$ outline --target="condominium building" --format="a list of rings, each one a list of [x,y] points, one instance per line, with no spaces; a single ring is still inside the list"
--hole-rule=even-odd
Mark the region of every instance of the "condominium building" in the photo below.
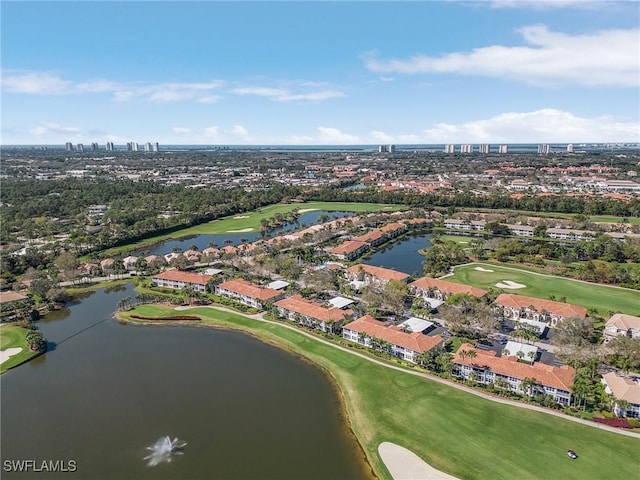
[[[151,152],[152,150],[152,144],[150,142],[146,142],[144,146],[144,151],[147,152]]]
[[[109,151],[113,151],[114,149],[114,143],[112,142],[107,142],[106,145],[106,150]]]
[[[73,145],[71,142],[66,142],[65,147],[67,152],[68,151],[72,151],[74,150]]]
[[[156,142],[153,145],[153,152],[158,152],[159,150],[159,144],[160,143]]]
[[[76,150],[79,152],[84,152],[84,147],[82,143],[78,143],[76,147]]]
[[[508,152],[508,145],[500,145],[498,151],[499,154],[507,154]]]
[[[550,152],[550,146],[547,144],[542,144],[538,145],[537,153],[540,154],[549,154]]]
[[[479,153],[483,154],[487,154],[490,153],[490,145],[488,144],[480,144],[479,147]]]
[[[448,153],[450,154],[455,152],[455,146],[452,144],[446,144],[444,148],[444,153]]]
[[[473,145],[469,144],[464,144],[459,148],[461,148],[460,151],[462,153],[473,153]]]

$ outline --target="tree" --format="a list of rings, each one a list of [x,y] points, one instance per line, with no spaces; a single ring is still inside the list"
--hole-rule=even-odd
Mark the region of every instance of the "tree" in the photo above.
[[[401,281],[395,280],[390,280],[385,285],[382,292],[382,305],[392,311],[399,312],[404,310],[405,300],[409,293],[407,284]]]
[[[444,305],[438,308],[449,329],[456,333],[493,332],[497,330],[499,323],[490,306],[482,300],[467,294],[457,294],[449,296]]]
[[[528,397],[532,397],[540,386],[540,384],[536,378],[532,377],[525,377],[521,382],[520,386],[522,390]]]
[[[633,338],[621,335],[616,337],[609,342],[606,346],[609,353],[608,362],[622,369],[627,375],[630,370],[640,370],[640,337]]]

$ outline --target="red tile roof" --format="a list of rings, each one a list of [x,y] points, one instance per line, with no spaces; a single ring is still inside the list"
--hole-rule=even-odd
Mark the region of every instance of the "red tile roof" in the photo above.
[[[247,281],[241,278],[237,278],[218,284],[217,287],[228,290],[232,292],[252,298],[256,298],[262,300],[267,300],[281,295],[282,291],[267,288]]]
[[[346,270],[349,274],[358,275],[361,269],[367,274],[386,281],[393,280],[403,281],[410,277],[408,274],[390,269],[364,264],[357,264],[350,267]]]
[[[363,242],[358,241],[354,240],[350,240],[345,242],[329,250],[329,253],[336,254],[348,254],[368,246]]]
[[[25,295],[14,291],[4,291],[0,293],[0,303],[5,304],[3,303],[8,303],[12,302],[26,300],[30,298]]]
[[[174,269],[169,269],[154,276],[153,279],[161,279],[182,282],[196,284],[205,285],[214,277],[211,275],[209,275],[191,272],[187,272],[181,271]]]
[[[385,237],[385,233],[378,229],[376,229],[356,237],[354,237],[354,240],[368,243]]]
[[[463,344],[459,348],[454,357],[453,361],[457,364],[473,366],[484,368],[501,375],[510,376],[521,380],[528,377],[534,378],[543,385],[558,388],[565,391],[571,391],[574,380],[575,373],[575,369],[566,365],[559,367],[536,362],[533,364],[524,363],[518,361],[517,357],[496,356],[496,352],[477,349],[471,344]],[[463,360],[459,353],[463,351],[476,351],[476,358],[467,357]]]
[[[554,301],[513,294],[501,294],[496,298],[495,303],[502,306],[510,307],[516,309],[527,308],[532,305],[538,313],[544,310],[555,315],[565,317],[576,316],[583,318],[587,316],[587,309],[583,307],[575,305]]]
[[[410,287],[417,288],[426,291],[430,288],[434,288],[445,294],[454,294],[463,293],[478,297],[484,297],[488,292],[479,288],[448,281],[427,277],[423,277],[409,284]]]
[[[395,345],[403,347],[419,353],[430,350],[444,341],[440,335],[430,336],[425,335],[420,332],[407,333],[400,330],[393,326],[389,327],[384,325],[369,315],[366,315],[344,326],[343,329],[348,329],[360,333],[364,333],[370,336],[387,341]]]
[[[327,307],[315,302],[306,299],[300,295],[297,294],[290,297],[280,300],[273,305],[326,322],[334,322],[343,320],[345,316],[351,316],[354,312],[349,309],[345,310],[333,307]]]

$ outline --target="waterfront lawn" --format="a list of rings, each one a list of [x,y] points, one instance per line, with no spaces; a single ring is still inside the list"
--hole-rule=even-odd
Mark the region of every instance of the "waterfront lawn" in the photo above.
[[[635,478],[637,474],[637,456],[640,440],[616,434],[541,413],[496,403],[430,380],[380,366],[350,353],[337,349],[277,324],[267,324],[233,313],[204,308],[188,310],[212,325],[243,330],[255,335],[266,342],[276,344],[303,356],[325,368],[335,379],[343,395],[352,427],[377,475],[381,478],[391,479],[377,452],[378,445],[386,440],[410,449],[434,467],[463,479],[561,478],[565,479],[604,478]],[[140,306],[133,311],[142,315],[168,315],[174,313],[171,308]],[[567,458],[566,451],[571,448],[581,457],[576,461]]]
[[[485,289],[546,299],[553,295],[558,299],[566,296],[566,302],[594,309],[602,316],[608,318],[610,311],[618,311],[632,315],[640,315],[640,291],[577,281],[565,278],[540,274],[517,268],[503,266],[492,263],[473,263],[455,267],[454,274],[445,278],[448,280]],[[499,289],[495,284],[507,280],[526,285],[526,288],[514,289]],[[493,272],[476,271],[476,267],[493,270]]]
[[[0,364],[0,372],[3,372],[39,354],[36,352],[32,352],[29,348],[25,338],[29,330],[12,324],[5,324],[0,327],[0,350],[3,351],[10,348],[22,348],[22,351],[17,354],[12,356],[7,360]]]
[[[448,235],[444,234],[439,236],[439,239],[443,242],[452,242],[460,244],[464,247],[469,246],[472,242],[480,240],[484,241],[483,237],[478,237],[459,235]]]
[[[221,234],[241,230],[252,232],[259,230],[261,226],[260,221],[264,218],[269,218],[278,213],[286,213],[295,209],[306,210],[340,211],[361,212],[396,211],[406,209],[405,205],[394,205],[367,203],[341,202],[310,202],[306,203],[276,204],[260,208],[254,211],[246,212],[190,227],[185,228],[168,234],[159,235],[125,245],[108,249],[101,253],[105,256],[114,256],[133,250],[143,248],[163,241],[203,234]]]

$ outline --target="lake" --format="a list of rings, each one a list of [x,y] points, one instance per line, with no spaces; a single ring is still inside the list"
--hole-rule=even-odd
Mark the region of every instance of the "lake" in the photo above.
[[[422,276],[423,269],[422,264],[426,258],[417,251],[431,246],[430,240],[430,234],[424,233],[418,233],[416,234],[409,234],[391,245],[380,250],[364,260],[365,264],[397,270],[412,275],[417,273],[417,277]]]
[[[2,461],[19,459],[76,461],[76,473],[2,473],[2,478],[35,478],[134,479],[364,479],[373,478],[360,447],[348,428],[334,384],[316,367],[287,352],[261,342],[245,334],[223,330],[173,326],[157,327],[120,324],[111,318],[121,296],[136,296],[132,284],[113,291],[100,290],[38,323],[52,346],[52,351],[2,375]],[[165,434],[188,442],[182,456],[173,456],[173,461],[149,468],[143,459],[149,446]]]

